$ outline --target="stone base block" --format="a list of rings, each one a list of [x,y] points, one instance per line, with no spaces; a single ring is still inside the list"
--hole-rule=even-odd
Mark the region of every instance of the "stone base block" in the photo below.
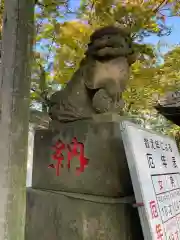
[[[132,195],[133,191],[128,167],[125,154],[120,128],[120,122],[78,121],[78,122],[66,124],[57,131],[45,130],[37,130],[35,135],[33,168],[32,173],[32,188],[66,191],[84,193],[95,195],[114,196],[114,197]],[[70,169],[67,168],[68,158],[68,149],[67,145],[71,143],[74,137],[81,143],[84,145],[84,156],[88,159],[88,163],[83,172],[77,176],[76,171],[79,166],[80,168],[80,162],[78,156],[72,157],[70,163]],[[61,167],[59,176],[56,176],[56,169],[47,167],[51,164],[55,164],[58,162],[54,160],[53,161],[52,156],[55,152],[52,148],[57,142],[59,140],[65,144],[60,156],[60,152],[56,152],[58,156],[62,157]]]
[[[126,204],[106,204],[87,201],[64,196],[58,193],[53,193],[44,191],[29,189],[27,191],[27,204],[26,221],[25,240],[98,240],[143,240],[142,233],[137,210]]]

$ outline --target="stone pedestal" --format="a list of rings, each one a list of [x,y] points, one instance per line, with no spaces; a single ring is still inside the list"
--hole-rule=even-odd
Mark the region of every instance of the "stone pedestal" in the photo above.
[[[34,158],[32,172],[32,188],[28,189],[27,194],[27,209],[26,236],[25,240],[32,240],[36,239],[41,240],[114,240],[143,240],[137,209],[133,209],[132,204],[121,201],[122,197],[129,197],[133,196],[133,190],[121,135],[120,124],[121,118],[116,115],[99,117],[91,121],[79,121],[63,125],[55,131],[51,130],[37,130],[35,135],[34,150]],[[78,142],[83,144],[84,148],[84,155],[88,160],[88,164],[79,176],[76,175],[76,168],[80,166],[78,157],[72,158],[71,162],[70,169],[67,168],[68,150],[68,146],[72,141],[75,137]],[[61,163],[60,175],[56,177],[56,169],[47,167],[51,164],[57,164],[52,158],[54,151],[51,147],[56,144],[59,139],[65,146],[61,156],[63,159]],[[63,191],[71,194],[71,197],[63,195]],[[89,199],[89,195],[94,196],[94,200]],[[79,193],[80,197],[76,197]]]
[[[143,240],[141,229],[139,223],[139,218],[137,214],[137,210],[132,208],[129,204],[106,204],[87,201],[64,196],[58,192],[54,193],[46,191],[34,190],[30,188],[27,192],[27,206],[25,240],[32,240],[36,239],[41,240]]]
[[[98,195],[119,197],[117,196],[125,196],[133,194],[132,186],[122,140],[119,122],[97,122],[79,121],[79,122],[68,124],[61,128],[59,132],[48,130],[37,130],[35,135],[34,150],[34,159],[32,177],[32,188],[66,191],[84,193]],[[52,158],[53,152],[52,147],[57,141],[59,139],[65,144],[70,144],[74,137],[76,137],[78,141],[84,144],[84,156],[89,159],[88,164],[83,173],[78,176],[76,174],[76,168],[80,166],[80,162],[76,156],[71,162],[71,167],[69,172],[67,166],[67,151],[62,151],[64,158],[62,162],[63,166],[60,171],[60,176],[56,176],[56,172],[55,169],[48,169],[49,164],[57,163]]]

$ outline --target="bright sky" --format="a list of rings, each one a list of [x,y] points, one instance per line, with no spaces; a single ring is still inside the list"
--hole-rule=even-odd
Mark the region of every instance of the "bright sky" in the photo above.
[[[176,45],[180,43],[180,34],[179,30],[180,22],[180,17],[170,17],[172,18],[168,18],[166,23],[167,23],[168,26],[172,27],[172,33],[168,36],[162,37],[160,38],[152,36],[147,38],[145,41],[149,43],[156,44],[160,40],[167,43],[171,45]]]

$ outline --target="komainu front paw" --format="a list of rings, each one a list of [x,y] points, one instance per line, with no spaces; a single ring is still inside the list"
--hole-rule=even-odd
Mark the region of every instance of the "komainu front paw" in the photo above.
[[[106,112],[121,113],[122,111],[123,106],[124,108],[124,103],[122,99],[121,99],[118,101],[113,101],[113,100],[108,94],[105,89],[100,89],[100,90],[96,92],[93,98],[93,103],[92,101],[93,107],[97,113],[106,113]]]

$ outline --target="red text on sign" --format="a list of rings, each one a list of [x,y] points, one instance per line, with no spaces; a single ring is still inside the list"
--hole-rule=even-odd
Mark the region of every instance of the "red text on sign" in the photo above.
[[[162,224],[157,224],[156,227],[156,239],[159,240],[163,240],[164,239],[163,236],[163,231],[161,225]]]
[[[54,152],[52,156],[52,159],[56,161],[56,165],[52,164],[49,165],[48,168],[55,168],[56,170],[56,176],[59,176],[61,167],[63,168],[64,165],[63,165],[62,161],[65,160],[64,157],[63,152],[67,151],[67,168],[70,169],[70,164],[74,157],[77,157],[79,161],[80,165],[80,167],[78,167],[77,166],[76,171],[78,175],[83,172],[88,163],[88,159],[84,156],[84,147],[83,143],[78,142],[76,138],[73,138],[71,144],[65,144],[60,140],[59,139],[53,147]]]
[[[153,199],[151,202],[150,200],[150,204],[149,202],[151,211],[152,219],[153,219],[158,217],[158,213],[156,203]]]

